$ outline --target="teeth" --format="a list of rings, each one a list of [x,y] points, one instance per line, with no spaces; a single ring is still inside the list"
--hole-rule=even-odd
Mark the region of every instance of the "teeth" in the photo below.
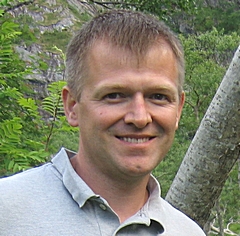
[[[143,143],[149,141],[149,138],[138,138],[140,139],[135,138],[131,138],[123,137],[124,138],[119,138],[122,140],[126,142],[133,143]]]

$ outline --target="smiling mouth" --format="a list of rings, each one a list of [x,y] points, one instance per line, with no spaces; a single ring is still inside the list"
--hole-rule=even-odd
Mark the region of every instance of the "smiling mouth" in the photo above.
[[[131,143],[137,143],[135,144],[139,143],[143,143],[147,142],[153,138],[148,137],[150,138],[137,138],[123,137],[116,137],[119,139],[126,142]]]

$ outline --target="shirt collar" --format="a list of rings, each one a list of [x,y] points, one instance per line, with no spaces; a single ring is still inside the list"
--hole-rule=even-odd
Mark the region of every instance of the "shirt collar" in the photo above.
[[[161,197],[161,191],[159,183],[153,175],[151,175],[148,184],[149,198],[145,205],[144,204],[143,210],[148,213],[149,218],[158,222],[161,224],[162,224],[161,209],[163,199]]]
[[[148,188],[149,193],[149,197],[146,203],[145,204],[136,214],[125,221],[122,226],[126,225],[135,224],[144,224],[148,226],[152,225],[152,221],[153,221],[158,224],[155,224],[155,227],[158,227],[159,233],[162,233],[164,230],[164,226],[163,221],[161,216],[161,204],[163,200],[161,199],[160,195],[161,191],[160,190],[160,186],[158,182],[153,176],[154,175],[150,175],[150,177],[147,188]]]
[[[82,207],[88,199],[94,197],[98,198],[99,196],[94,193],[91,189],[74,170],[70,162],[70,160],[76,153],[64,148],[61,148],[61,149],[57,155],[52,159],[52,163],[55,168],[57,169],[61,176],[64,185],[71,195],[73,199],[77,202],[80,207]],[[81,189],[81,191],[78,190]]]

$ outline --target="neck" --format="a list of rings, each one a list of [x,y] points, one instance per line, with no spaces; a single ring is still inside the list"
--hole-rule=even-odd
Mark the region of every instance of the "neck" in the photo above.
[[[94,192],[102,197],[106,200],[113,210],[118,216],[120,222],[123,222],[130,217],[139,211],[144,205],[148,199],[148,193],[147,186],[150,175],[145,176],[137,178],[126,178],[126,180],[122,178],[111,178],[102,174],[102,175],[94,171],[90,171],[78,164],[77,158],[72,158],[71,161],[73,167],[77,173],[88,185]],[[91,173],[91,175],[88,174]]]
[[[138,212],[144,205],[147,202],[149,193],[148,195],[147,185],[148,179],[140,181],[133,183],[130,184],[130,180],[124,187],[122,183],[118,184],[116,182],[112,183],[106,182],[106,185],[102,186],[100,186],[104,188],[98,189],[99,193],[98,194],[108,201],[109,204],[114,211],[118,215],[120,223],[121,222],[123,222],[130,217]]]

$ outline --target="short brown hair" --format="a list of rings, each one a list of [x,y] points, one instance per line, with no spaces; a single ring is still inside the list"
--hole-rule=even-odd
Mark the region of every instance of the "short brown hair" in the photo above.
[[[66,73],[68,84],[73,96],[79,101],[81,94],[87,75],[87,70],[86,59],[92,45],[99,40],[103,40],[110,43],[115,46],[125,49],[138,56],[143,56],[151,46],[158,44],[161,48],[161,43],[159,44],[160,40],[163,39],[170,45],[176,57],[178,66],[178,81],[179,93],[181,92],[184,80],[185,67],[184,66],[184,54],[182,46],[178,38],[165,24],[154,17],[140,12],[125,10],[111,10],[113,11],[106,12],[95,17],[90,21],[83,25],[83,27],[77,33],[70,42],[67,49],[66,58]]]

